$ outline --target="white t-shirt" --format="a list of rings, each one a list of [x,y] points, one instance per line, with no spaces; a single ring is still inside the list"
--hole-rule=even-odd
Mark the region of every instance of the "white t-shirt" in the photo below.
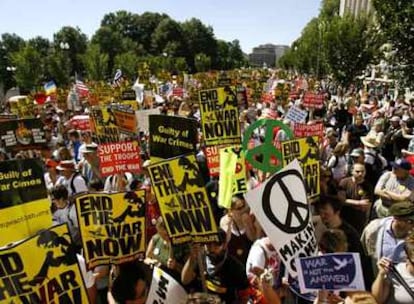
[[[401,285],[393,277],[392,282],[392,289],[390,290],[390,294],[387,304],[410,304],[414,303],[414,299],[409,295],[405,288]],[[406,263],[399,263],[396,268],[409,287],[414,291],[414,276],[407,271]]]
[[[95,282],[95,278],[92,271],[87,271],[86,266],[85,260],[83,256],[79,254],[77,254],[78,264],[79,264],[82,276],[85,283],[85,287],[88,288],[90,288],[94,286]]]

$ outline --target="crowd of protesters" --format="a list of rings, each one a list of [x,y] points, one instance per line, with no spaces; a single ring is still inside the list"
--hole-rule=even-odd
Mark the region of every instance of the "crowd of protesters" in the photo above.
[[[261,228],[260,224],[250,211],[243,195],[233,196],[229,210],[219,209],[216,198],[211,197],[217,223],[220,228],[218,242],[205,245],[172,245],[160,213],[146,168],[150,163],[150,147],[147,134],[139,132],[136,137],[141,145],[143,169],[140,174],[123,173],[102,178],[99,168],[98,146],[91,131],[71,129],[69,122],[74,115],[89,114],[87,101],[70,110],[59,108],[56,103],[48,102],[40,108],[38,115],[44,122],[48,145],[40,151],[22,151],[14,155],[0,149],[0,160],[37,157],[44,161],[46,186],[50,195],[54,223],[67,223],[74,242],[81,249],[76,214],[71,199],[75,194],[91,191],[121,191],[146,190],[148,244],[144,264],[159,266],[169,273],[191,293],[203,292],[206,283],[208,293],[214,294],[226,303],[414,303],[414,299],[408,289],[414,290],[414,235],[410,233],[414,227],[414,167],[414,100],[408,100],[402,95],[390,96],[386,87],[377,88],[369,84],[344,89],[329,80],[318,82],[300,76],[285,81],[296,85],[297,96],[282,103],[277,97],[264,101],[247,94],[247,103],[239,107],[242,131],[258,119],[269,118],[280,120],[291,127],[293,123],[286,118],[287,110],[293,105],[303,108],[302,102],[303,92],[310,90],[325,94],[325,101],[322,108],[309,110],[307,123],[324,122],[324,135],[319,144],[321,196],[311,200],[316,234],[320,253],[355,252],[361,255],[366,291],[351,293],[332,293],[323,291],[314,295],[301,296],[293,287],[275,248]],[[91,303],[145,303],[150,281],[146,268],[136,262],[128,262],[114,270],[107,266],[101,266],[84,273]],[[141,109],[158,107],[163,115],[178,115],[200,120],[198,101],[162,95],[148,104],[138,104]],[[218,180],[208,176],[201,132],[197,160],[205,175],[206,186],[210,192],[218,189]],[[249,190],[265,181],[266,175],[253,168],[248,173]],[[261,72],[270,84],[280,82],[276,74]],[[282,141],[287,138],[282,131],[274,133],[275,139]],[[201,272],[198,258],[202,254],[206,270]],[[203,89],[203,83],[193,80],[197,89]],[[245,79],[243,84],[249,92],[249,81]],[[258,133],[257,144],[263,139]],[[183,85],[175,79],[173,85]],[[116,274],[113,280],[111,272]]]

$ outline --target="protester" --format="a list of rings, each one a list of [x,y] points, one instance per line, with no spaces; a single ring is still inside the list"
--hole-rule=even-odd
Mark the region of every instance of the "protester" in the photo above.
[[[68,160],[66,161],[61,161],[59,165],[55,168],[60,172],[62,176],[58,179],[57,184],[61,184],[66,186],[68,193],[69,197],[76,194],[88,191],[87,183],[84,177],[77,171],[75,162],[72,160]]]

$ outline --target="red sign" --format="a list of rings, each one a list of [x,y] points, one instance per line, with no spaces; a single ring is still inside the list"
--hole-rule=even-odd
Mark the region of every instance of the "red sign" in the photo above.
[[[102,176],[108,176],[110,175],[128,172],[138,173],[141,171],[141,167],[140,150],[137,142],[133,141],[126,141],[124,142],[119,142],[100,144],[98,147],[98,153],[100,160],[100,170]]]
[[[295,138],[302,138],[312,136],[319,136],[321,139],[323,136],[324,127],[322,122],[321,122],[314,124],[310,125],[301,123],[295,123],[294,126],[294,134]]]
[[[209,170],[210,176],[219,176],[220,164],[220,155],[219,153],[220,149],[228,146],[230,145],[219,145],[215,146],[207,146],[204,151],[207,158],[207,165]]]
[[[305,107],[312,108],[317,108],[319,109],[323,107],[323,103],[325,98],[324,94],[316,94],[312,92],[306,92],[304,96],[303,104]]]
[[[90,119],[89,115],[75,115],[69,120],[68,124],[69,128],[83,131],[87,131],[91,130],[90,125]]]
[[[173,88],[172,95],[177,97],[181,97],[181,99],[184,95],[184,89],[180,87],[175,87],[177,88]]]

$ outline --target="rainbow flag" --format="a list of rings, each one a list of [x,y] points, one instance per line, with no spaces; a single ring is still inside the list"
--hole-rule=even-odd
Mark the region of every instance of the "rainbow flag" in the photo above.
[[[57,88],[55,83],[54,81],[50,81],[48,82],[44,85],[44,89],[47,96],[54,94],[57,92]]]

